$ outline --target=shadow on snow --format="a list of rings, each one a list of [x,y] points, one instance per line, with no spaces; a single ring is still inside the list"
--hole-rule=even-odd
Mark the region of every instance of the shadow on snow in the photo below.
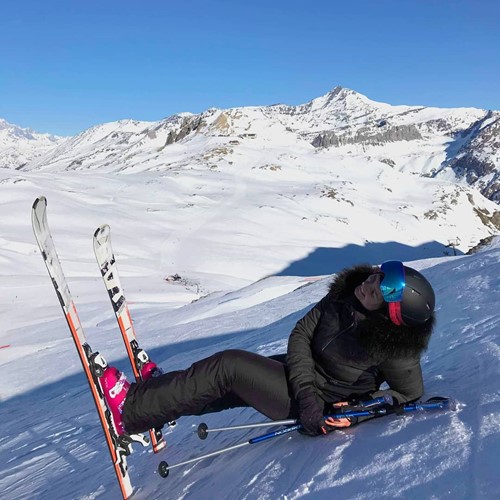
[[[30,493],[38,498],[54,498],[54,489],[60,493],[60,498],[66,498],[76,494],[99,491],[103,485],[113,485],[113,472],[105,442],[85,376],[83,372],[71,375],[1,402],[2,414],[2,435],[0,441],[0,484],[5,486],[4,493],[10,498],[26,496],[25,477],[31,477]],[[223,349],[238,348],[255,351],[261,346],[287,338],[296,321],[308,311],[311,306],[263,327],[199,339],[192,339],[148,349],[148,353],[165,371],[186,368],[193,362]],[[128,357],[111,362],[125,372],[130,380],[133,378]],[[101,460],[101,469],[96,469],[94,459]],[[139,452],[150,449],[136,447]],[[74,363],[79,363],[76,351]],[[99,350],[97,341],[94,350]],[[170,360],[180,355],[180,359]],[[133,458],[129,465],[135,464]]]
[[[304,258],[292,263],[280,272],[277,276],[315,276],[333,274],[346,267],[362,263],[371,264],[379,264],[387,260],[401,260],[405,262],[429,258],[441,257],[454,254],[454,250],[438,242],[432,241],[413,247],[405,244],[394,242],[381,243],[377,242],[368,242],[363,246],[351,244],[341,248],[327,248],[323,247],[317,248]],[[464,255],[459,250],[455,250],[457,255]]]

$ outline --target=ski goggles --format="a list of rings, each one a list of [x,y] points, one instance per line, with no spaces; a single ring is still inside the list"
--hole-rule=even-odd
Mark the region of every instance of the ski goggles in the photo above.
[[[389,315],[392,322],[397,325],[400,326],[405,324],[402,316],[401,303],[405,287],[405,271],[402,262],[398,261],[386,261],[381,266],[380,270],[383,275],[379,286],[385,302],[388,302]]]
[[[380,284],[380,289],[385,302],[391,303],[398,302],[402,302],[403,294],[405,287],[405,270],[402,262],[398,261],[386,261],[381,265],[380,270],[383,275]]]

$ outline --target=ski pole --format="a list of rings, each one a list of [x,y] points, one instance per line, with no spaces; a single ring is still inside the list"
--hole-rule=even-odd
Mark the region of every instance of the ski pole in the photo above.
[[[197,433],[199,438],[203,440],[207,438],[209,432],[218,432],[232,430],[237,430],[253,428],[277,426],[290,425],[294,425],[300,423],[298,419],[287,419],[285,420],[267,421],[263,422],[239,425],[217,428],[209,429],[206,423],[202,423],[198,426]],[[394,399],[388,394],[383,396],[369,400],[357,403],[356,406],[363,408],[371,408],[385,404],[392,405]],[[342,414],[327,415],[330,417],[339,419],[345,417],[346,413]]]
[[[457,405],[456,401],[452,398],[438,397],[434,397],[424,402],[408,403],[402,406],[404,412],[420,411],[424,411],[436,409],[449,409],[453,411],[457,410]]]
[[[169,474],[170,469],[188,464],[197,462],[204,459],[222,454],[248,445],[260,443],[264,441],[302,428],[301,423],[293,426],[288,427],[256,437],[244,442],[235,445],[220,449],[210,453],[185,461],[176,464],[170,465],[165,461],[159,462],[158,471],[161,477],[166,478]]]
[[[441,397],[436,397],[424,402],[410,403],[402,405],[396,408],[368,408],[364,410],[352,410],[331,415],[327,415],[324,417],[342,418],[360,416],[382,416],[392,414],[401,414],[420,411],[429,411],[441,409],[456,409],[455,400]],[[215,456],[252,444],[256,444],[281,435],[298,430],[302,428],[302,424],[297,424],[253,438],[247,441],[231,446],[182,462],[176,464],[170,465],[165,461],[160,462],[158,469],[160,476],[165,478],[168,477],[170,469],[197,462],[206,458]]]
[[[355,411],[347,411],[342,414],[325,415],[325,419],[329,417],[334,418],[366,416],[381,416],[393,414],[401,414],[422,411],[428,411],[444,409],[456,410],[456,401],[450,398],[439,397],[435,397],[424,402],[408,403],[401,405],[390,407],[377,407],[370,409]]]
[[[207,438],[209,432],[217,432],[235,430],[255,428],[288,425],[293,425],[298,423],[298,419],[286,419],[288,420],[267,421],[258,423],[246,424],[225,427],[209,429],[206,423],[202,423],[198,425],[197,431],[198,437],[203,440]]]
[[[401,414],[422,411],[429,411],[443,409],[447,409],[456,410],[456,402],[450,398],[436,397],[424,402],[408,403],[401,405],[390,407],[377,407],[370,409],[355,411],[347,411],[341,414],[325,415],[325,418],[331,417],[337,419],[345,417],[376,416],[381,416],[393,414]]]

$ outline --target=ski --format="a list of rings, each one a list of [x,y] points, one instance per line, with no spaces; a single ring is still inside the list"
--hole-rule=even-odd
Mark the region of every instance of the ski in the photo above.
[[[122,336],[130,361],[135,378],[138,382],[142,380],[141,369],[144,365],[150,361],[148,355],[138,344],[130,313],[121,283],[113,250],[111,240],[111,231],[109,225],[102,225],[95,231],[93,239],[93,244],[95,256],[119,326]],[[153,451],[157,453],[166,446],[161,430],[151,429],[149,432]]]
[[[130,443],[117,434],[112,422],[111,415],[106,405],[99,379],[107,365],[105,359],[97,352],[93,352],[87,341],[58,256],[50,231],[47,218],[47,199],[41,195],[35,201],[32,208],[32,224],[34,233],[51,280],[62,308],[85,374],[87,378],[90,389],[104,433],[105,439],[123,498],[127,499],[132,495],[133,489],[128,472],[127,457],[131,453]]]

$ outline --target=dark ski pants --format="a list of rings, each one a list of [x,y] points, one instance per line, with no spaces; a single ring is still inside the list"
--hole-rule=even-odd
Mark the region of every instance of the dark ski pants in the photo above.
[[[242,350],[226,350],[194,363],[189,369],[171,372],[144,382],[132,384],[129,390],[123,410],[123,421],[128,432],[132,433],[143,432],[151,428],[160,428],[166,423],[187,415],[200,415],[237,407],[251,407],[273,420],[297,418],[297,405],[291,395],[286,372],[285,355],[275,356],[270,358]]]

